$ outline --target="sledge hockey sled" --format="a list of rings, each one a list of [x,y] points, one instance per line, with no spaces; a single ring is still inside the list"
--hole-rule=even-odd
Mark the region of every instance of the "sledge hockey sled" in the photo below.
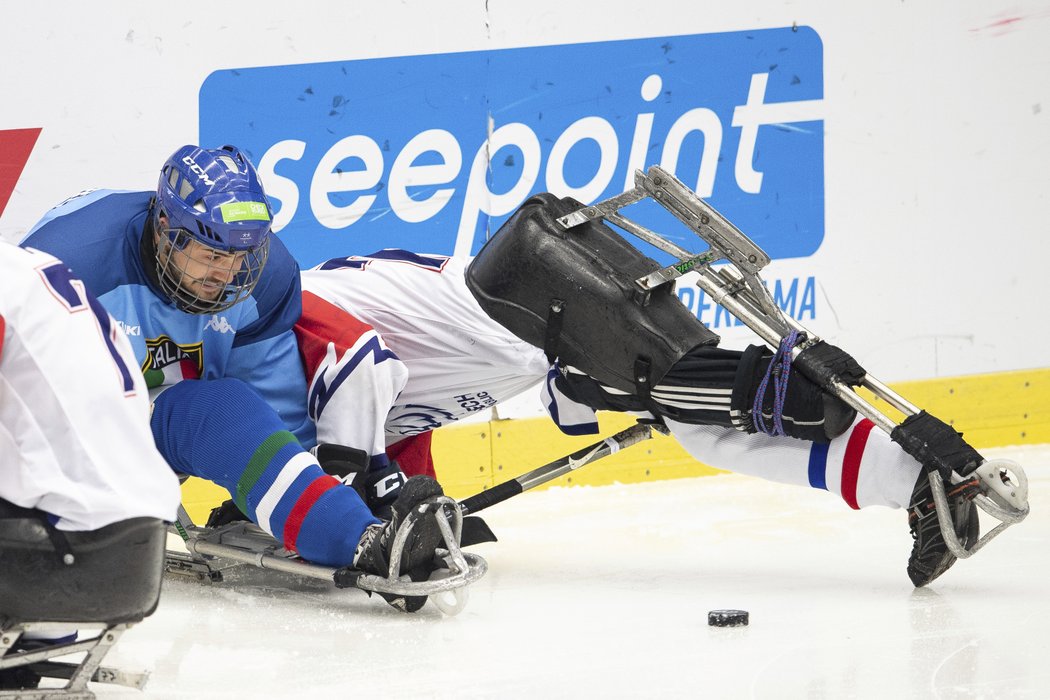
[[[41,513],[0,501],[0,670],[13,680],[40,677],[46,687],[23,687],[24,680],[15,684],[15,689],[0,690],[0,697],[30,700],[95,698],[87,682],[116,684],[142,689],[149,674],[128,672],[100,665],[124,631],[154,611],[160,594],[165,527],[162,521],[151,518],[135,518],[85,532],[60,532],[49,526]],[[69,634],[71,627],[78,629],[79,640],[52,639]],[[36,633],[38,638],[20,645],[25,633]],[[49,679],[66,681],[62,687],[47,687]],[[80,655],[79,662],[61,660],[72,655]]]
[[[836,357],[823,354],[821,338],[781,311],[763,283],[759,273],[771,260],[765,252],[711,206],[664,169],[653,165],[647,172],[635,171],[635,188],[607,200],[578,209],[556,219],[567,232],[581,224],[601,218],[676,258],[678,262],[635,279],[639,294],[647,294],[691,271],[700,275],[697,284],[713,300],[743,322],[777,352],[786,353],[793,362],[806,350],[821,346],[797,364],[808,377],[874,423],[927,469],[941,532],[950,551],[959,559],[969,557],[1006,529],[1028,516],[1027,477],[1019,464],[1008,460],[988,460],[973,466],[972,473],[961,474],[951,468],[946,453],[966,443],[950,426],[924,412],[852,362],[849,374]],[[1000,523],[967,548],[960,542],[949,512],[945,483],[954,485],[977,478],[979,491],[973,502]],[[693,253],[625,217],[619,210],[650,197],[708,244],[708,250]],[[851,389],[851,385],[862,386],[906,416],[899,424]]]
[[[405,544],[414,522],[406,522],[396,533],[390,556],[388,576],[368,574],[350,567],[330,567],[307,562],[284,546],[255,524],[245,521],[235,522],[215,528],[194,525],[182,506],[174,528],[182,539],[187,552],[167,550],[165,569],[169,573],[194,577],[203,582],[223,581],[223,571],[233,566],[248,565],[326,581],[338,588],[357,588],[367,592],[407,596],[426,596],[445,614],[454,616],[464,608],[468,600],[467,587],[481,578],[487,572],[487,563],[481,556],[462,551],[464,512],[453,499],[442,495],[437,501],[443,506],[428,514],[435,518],[444,540],[444,548],[437,551],[444,564],[425,581],[411,581],[408,576],[398,576]]]

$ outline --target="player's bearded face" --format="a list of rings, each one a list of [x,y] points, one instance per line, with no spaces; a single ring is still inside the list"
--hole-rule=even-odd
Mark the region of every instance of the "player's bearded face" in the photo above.
[[[189,239],[180,247],[174,244],[165,227],[167,221],[165,217],[161,217],[162,231],[157,231],[157,241],[159,262],[171,279],[176,282],[184,293],[205,301],[215,301],[221,298],[242,268],[247,254],[243,252],[230,253],[213,248]]]

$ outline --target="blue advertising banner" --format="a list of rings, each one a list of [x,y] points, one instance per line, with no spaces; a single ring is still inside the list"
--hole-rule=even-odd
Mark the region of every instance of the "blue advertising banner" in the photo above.
[[[276,207],[275,229],[304,267],[335,257],[393,247],[438,254],[472,255],[529,194],[542,190],[592,203],[632,187],[634,170],[659,163],[710,202],[775,258],[807,257],[819,248],[824,234],[823,108],[823,56],[821,38],[809,27],[794,27],[723,33],[310,64],[218,70],[207,77],[200,90],[200,143],[211,146],[233,142],[252,154]],[[668,236],[691,250],[704,247],[683,230]]]

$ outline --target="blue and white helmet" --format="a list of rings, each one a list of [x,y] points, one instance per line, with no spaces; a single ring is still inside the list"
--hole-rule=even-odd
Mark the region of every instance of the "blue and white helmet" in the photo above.
[[[157,245],[157,270],[161,288],[179,308],[190,313],[207,314],[224,310],[245,299],[259,280],[267,258],[273,213],[255,168],[243,152],[232,145],[210,150],[188,145],[177,150],[162,166],[154,212],[154,230],[160,233]],[[223,290],[203,294],[200,288],[200,263],[192,267],[193,276],[188,277],[187,257],[178,253],[199,253],[199,246],[206,246],[216,260],[226,260]],[[229,260],[239,259],[239,269],[231,270]]]

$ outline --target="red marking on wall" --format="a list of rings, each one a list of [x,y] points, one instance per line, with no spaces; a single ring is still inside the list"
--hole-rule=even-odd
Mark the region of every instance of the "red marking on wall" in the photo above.
[[[26,129],[0,130],[0,216],[2,214],[41,131],[40,127]]]
[[[983,34],[996,37],[1008,34],[1020,28],[1021,23],[1030,20],[1044,19],[1050,16],[1050,11],[1042,11],[1029,14],[1025,16],[1010,16],[999,19],[983,26],[970,29],[970,32],[976,34]]]
[[[1021,21],[1025,18],[1019,17],[1010,17],[993,23],[985,27],[989,29],[998,28],[1003,28]]]

